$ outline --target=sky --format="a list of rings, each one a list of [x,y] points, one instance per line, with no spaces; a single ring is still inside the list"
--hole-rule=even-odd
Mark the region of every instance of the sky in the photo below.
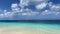
[[[37,19],[42,20],[58,20],[56,19],[60,20],[60,0],[0,0],[0,20],[32,20],[36,19],[37,21]]]

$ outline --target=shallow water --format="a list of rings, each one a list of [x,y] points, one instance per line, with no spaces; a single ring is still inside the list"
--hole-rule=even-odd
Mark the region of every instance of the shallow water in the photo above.
[[[60,34],[60,24],[44,24],[38,23],[34,23],[26,22],[28,23],[24,22],[0,22],[0,34],[56,34]],[[14,32],[15,32],[16,33],[14,33]]]

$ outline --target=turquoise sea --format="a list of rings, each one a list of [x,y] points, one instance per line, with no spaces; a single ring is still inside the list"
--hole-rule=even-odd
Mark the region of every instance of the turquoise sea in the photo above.
[[[21,34],[60,34],[60,24],[44,24],[44,23],[33,23],[33,22],[30,23],[30,22],[0,22],[0,32],[1,32],[1,34],[6,34],[6,32],[9,34],[10,34],[10,33],[13,34],[14,32],[21,32],[22,31],[25,31],[21,33]],[[26,33],[26,31],[29,31],[29,33],[28,32]],[[32,33],[32,31],[34,32]],[[18,34],[20,34],[20,33],[18,33]],[[14,31],[14,32],[11,31]],[[17,33],[14,33],[17,34]],[[8,32],[8,31],[10,31]],[[12,32],[12,33],[11,32]],[[35,32],[35,33],[34,33]]]

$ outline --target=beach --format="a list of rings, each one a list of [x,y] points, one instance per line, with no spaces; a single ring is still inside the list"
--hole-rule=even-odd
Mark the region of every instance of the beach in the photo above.
[[[39,24],[27,23],[0,23],[0,34],[60,34],[60,25],[56,24]]]

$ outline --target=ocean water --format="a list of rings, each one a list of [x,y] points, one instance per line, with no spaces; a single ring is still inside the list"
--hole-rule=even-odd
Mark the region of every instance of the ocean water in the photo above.
[[[60,24],[49,24],[39,23],[35,22],[37,23],[30,22],[32,23],[28,22],[0,22],[0,34],[60,34]]]

